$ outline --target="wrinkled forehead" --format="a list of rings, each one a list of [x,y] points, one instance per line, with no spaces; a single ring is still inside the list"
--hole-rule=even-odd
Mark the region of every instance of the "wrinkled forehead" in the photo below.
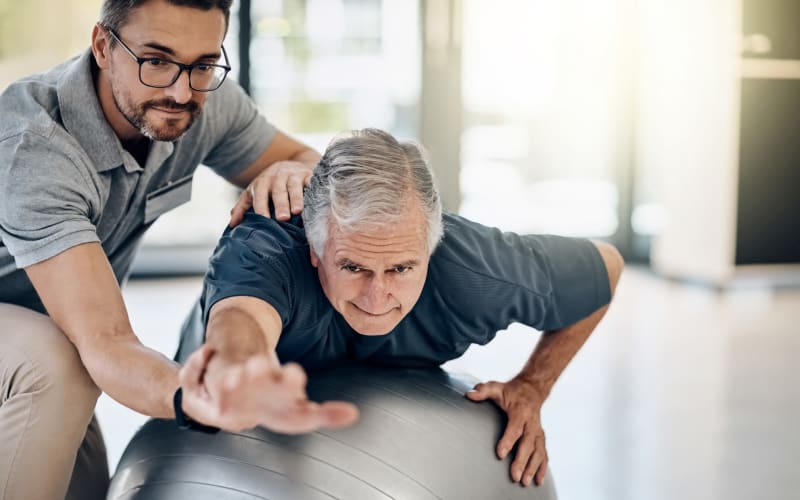
[[[415,217],[407,217],[403,216],[397,220],[357,225],[353,227],[343,227],[333,222],[329,222],[328,239],[325,252],[331,252],[335,261],[345,258],[358,262],[356,259],[392,262],[396,264],[411,260],[423,261],[428,259],[426,226]]]

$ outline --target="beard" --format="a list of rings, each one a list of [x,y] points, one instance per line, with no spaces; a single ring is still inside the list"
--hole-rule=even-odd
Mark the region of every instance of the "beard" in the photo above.
[[[132,104],[131,96],[112,88],[112,94],[114,102],[118,110],[132,126],[149,139],[157,141],[174,141],[181,137],[192,125],[201,112],[201,107],[196,101],[189,101],[184,104],[179,104],[169,98],[147,101],[137,104]],[[147,112],[153,108],[159,108],[172,111],[184,111],[188,113],[176,118],[158,119],[158,121],[147,117]]]

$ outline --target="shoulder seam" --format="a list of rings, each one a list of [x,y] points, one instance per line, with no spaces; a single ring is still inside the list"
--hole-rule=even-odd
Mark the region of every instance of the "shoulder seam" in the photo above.
[[[478,272],[462,264],[443,255],[438,257],[462,268],[469,272],[500,283],[520,288],[535,296],[550,299],[552,298],[552,290],[548,293],[541,293],[531,289],[523,284],[513,282]]]
[[[95,205],[99,206],[102,198],[97,187],[91,178],[87,178],[86,174],[78,165],[73,155],[66,151],[57,151],[57,153],[67,160],[75,172],[79,175],[83,182],[88,187],[93,187],[93,190],[97,197],[95,203],[90,203],[94,200],[86,200],[91,204],[87,208],[91,209],[91,205]],[[26,129],[4,138],[0,139],[0,143],[4,142],[11,139],[29,134],[40,141],[51,141],[57,129],[56,123],[51,123],[47,134],[43,134],[36,130]],[[86,215],[91,222],[91,212]]]
[[[31,128],[27,128],[23,130],[16,131],[0,138],[0,142],[4,142],[22,136],[29,134],[39,137],[46,140],[50,139],[53,135],[55,130],[55,123],[50,123],[46,134],[41,132],[36,129]]]

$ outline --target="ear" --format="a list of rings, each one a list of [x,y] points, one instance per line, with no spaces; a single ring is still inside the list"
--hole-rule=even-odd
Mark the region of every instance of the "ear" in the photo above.
[[[92,42],[91,46],[94,57],[99,68],[103,69],[107,69],[109,65],[110,53],[110,36],[104,27],[99,24],[101,23],[96,23],[92,31]]]
[[[320,263],[320,259],[319,257],[313,249],[314,248],[310,248],[310,254],[311,262],[313,267],[318,268]]]

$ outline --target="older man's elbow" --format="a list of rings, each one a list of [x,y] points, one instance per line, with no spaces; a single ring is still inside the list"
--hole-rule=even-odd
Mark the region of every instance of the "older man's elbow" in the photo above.
[[[604,262],[608,274],[612,295],[615,291],[624,267],[624,259],[618,250],[612,245],[608,243],[600,241],[591,241],[597,248]]]

